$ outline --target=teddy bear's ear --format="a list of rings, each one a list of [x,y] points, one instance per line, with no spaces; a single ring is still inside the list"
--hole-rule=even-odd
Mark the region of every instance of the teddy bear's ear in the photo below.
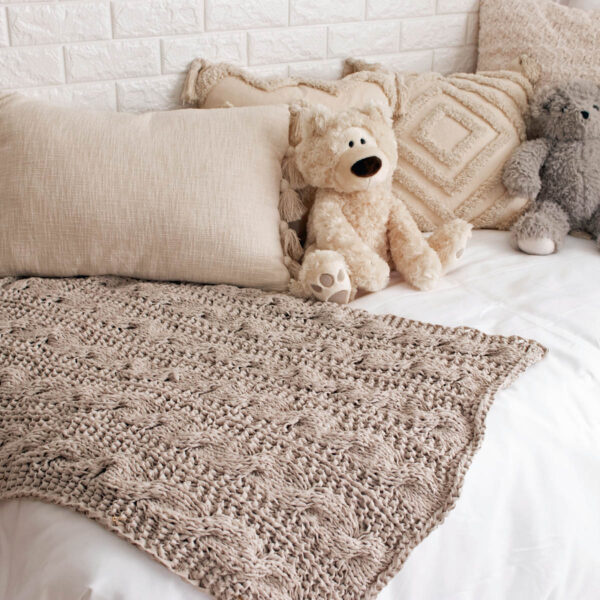
[[[300,101],[289,106],[290,118],[289,139],[290,145],[296,146],[300,143],[304,136],[323,135],[326,131],[328,127],[328,119],[330,112],[325,106],[317,105],[310,105],[304,101]]]
[[[382,121],[387,125],[391,126],[391,120],[389,116],[385,113],[382,106],[374,102],[372,102],[364,107],[359,109],[363,114],[367,115],[370,119]]]

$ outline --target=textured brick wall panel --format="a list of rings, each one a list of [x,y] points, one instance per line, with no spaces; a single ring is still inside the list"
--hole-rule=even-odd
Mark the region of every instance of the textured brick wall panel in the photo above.
[[[186,68],[194,57],[202,56],[214,61],[235,62],[263,76],[307,76],[331,78],[340,76],[343,57],[350,55],[384,63],[391,68],[409,70],[470,71],[475,67],[479,0],[275,0],[0,0],[0,90],[15,90],[57,103],[126,111],[138,111],[175,108]]]

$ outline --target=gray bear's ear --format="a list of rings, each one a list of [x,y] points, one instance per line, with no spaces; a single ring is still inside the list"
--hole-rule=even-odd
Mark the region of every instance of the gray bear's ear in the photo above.
[[[548,85],[540,88],[536,93],[531,105],[531,118],[538,118],[550,112],[554,100],[561,96],[559,89],[556,85]]]

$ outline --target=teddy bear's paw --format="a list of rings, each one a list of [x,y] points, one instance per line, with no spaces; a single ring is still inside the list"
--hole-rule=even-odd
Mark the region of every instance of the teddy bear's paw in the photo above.
[[[350,300],[352,288],[348,273],[344,267],[340,267],[336,273],[325,272],[320,274],[317,280],[309,283],[313,296],[321,301],[330,302],[334,302],[340,304],[347,304]]]
[[[304,259],[299,275],[299,279],[307,293],[322,301],[343,304],[348,303],[352,298],[354,289],[344,257],[336,251],[316,249],[307,253]]]
[[[554,253],[556,249],[556,244],[552,239],[543,237],[539,238],[531,237],[522,237],[517,240],[517,244],[520,250],[528,254],[537,255],[548,255]]]
[[[428,291],[433,289],[437,283],[439,279],[439,274],[432,272],[424,272],[417,285],[418,289],[424,291]]]
[[[541,179],[537,176],[524,179],[522,171],[519,170],[510,175],[505,172],[503,180],[505,186],[511,195],[518,196],[531,200],[535,200],[541,189]]]
[[[452,269],[463,255],[469,240],[472,235],[472,224],[460,219],[456,219],[443,225],[434,232],[428,241],[430,246],[435,250],[439,257],[444,273]]]
[[[527,143],[515,151],[504,166],[502,177],[502,181],[505,187],[511,196],[521,196],[533,200],[536,198],[540,191],[542,183],[538,168],[532,168],[532,158],[535,163],[535,143],[533,148],[531,144]]]
[[[356,283],[358,287],[368,292],[376,292],[386,287],[389,281],[390,275],[390,268],[387,262],[376,255],[372,260],[368,261],[365,265],[358,269],[358,274],[355,275]]]
[[[463,221],[459,224],[461,225],[457,224],[457,235],[453,247],[453,252],[454,260],[460,259],[463,255],[468,243],[472,236],[472,231],[473,227],[472,224]]]
[[[413,286],[422,291],[428,291],[433,289],[439,281],[441,274],[439,270],[432,269],[430,270],[426,270],[422,272],[410,282]]]
[[[403,270],[403,274],[406,280],[417,289],[425,291],[430,290],[435,287],[442,274],[442,264],[437,254],[433,251],[429,250],[414,258],[411,264]]]

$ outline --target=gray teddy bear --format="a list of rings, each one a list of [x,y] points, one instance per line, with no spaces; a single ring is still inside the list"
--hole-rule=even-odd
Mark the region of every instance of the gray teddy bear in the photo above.
[[[510,194],[528,197],[535,201],[511,228],[518,247],[527,254],[548,255],[558,250],[569,231],[576,230],[587,232],[597,239],[600,248],[600,87],[590,81],[576,80],[560,86],[544,88],[537,92],[531,106],[530,134],[535,138],[520,145],[506,164],[503,175],[503,181]]]

